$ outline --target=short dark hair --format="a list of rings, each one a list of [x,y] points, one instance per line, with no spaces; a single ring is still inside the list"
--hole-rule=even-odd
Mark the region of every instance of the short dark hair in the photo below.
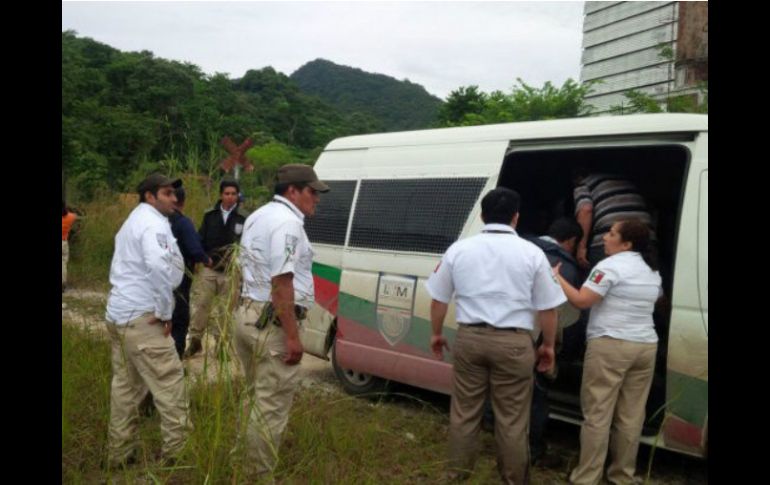
[[[219,190],[220,195],[224,192],[225,188],[230,187],[234,187],[236,190],[236,192],[240,192],[240,188],[238,182],[234,180],[227,179],[220,181],[220,185]]]
[[[552,222],[547,231],[547,235],[559,242],[564,242],[574,237],[578,240],[582,239],[583,235],[583,229],[577,222],[575,219],[568,217],[560,217]]]
[[[185,188],[181,186],[175,189],[175,193],[178,205],[179,204],[184,204],[184,203],[186,199],[186,193]]]
[[[626,219],[617,221],[617,230],[621,237],[623,242],[630,242],[634,251],[643,252],[649,247],[650,237],[650,231],[648,226],[639,219]]]
[[[639,252],[645,261],[651,269],[656,270],[658,266],[656,253],[651,243],[651,232],[649,226],[637,218],[616,221],[617,229],[623,242],[630,242],[632,251]]]
[[[520,198],[519,194],[514,190],[504,187],[497,187],[486,194],[481,201],[482,219],[486,224],[495,223],[506,224],[510,224],[515,214],[519,212]]]
[[[150,192],[153,196],[157,198],[157,196],[158,192],[161,187],[156,186],[156,187],[145,190],[139,193],[139,202],[146,202],[146,198],[145,196],[146,192]]]
[[[276,183],[274,187],[274,195],[284,195],[290,186],[295,186],[298,190],[302,190],[308,186],[308,182],[291,182],[289,183]]]

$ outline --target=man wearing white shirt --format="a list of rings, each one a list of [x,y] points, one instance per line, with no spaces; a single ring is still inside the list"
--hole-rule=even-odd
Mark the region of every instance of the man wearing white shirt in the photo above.
[[[447,251],[425,285],[431,297],[431,321],[433,333],[430,344],[436,358],[443,359],[443,348],[450,350],[441,332],[450,299],[455,298],[458,329],[454,343],[453,386],[450,414],[449,453],[450,479],[465,476],[473,468],[485,397],[490,396],[495,416],[495,435],[498,451],[498,470],[504,484],[527,484],[529,467],[528,434],[533,377],[536,358],[530,333],[537,319],[542,330],[543,342],[537,351],[537,369],[543,373],[553,367],[557,307],[567,299],[555,279],[545,254],[537,246],[519,237],[515,230],[519,215],[519,195],[511,189],[499,187],[485,195],[481,202],[482,219],[485,223],[482,233],[454,243]]]
[[[287,164],[279,169],[274,198],[247,218],[241,242],[240,262],[243,279],[241,303],[236,312],[235,346],[244,370],[249,391],[249,414],[245,437],[246,451],[246,462],[260,477],[272,473],[277,463],[277,456],[282,434],[286,426],[295,391],[303,349],[299,336],[299,328],[314,300],[312,269],[313,250],[303,226],[305,217],[313,215],[321,193],[329,191],[328,186],[320,181],[311,166],[299,164]]]
[[[148,389],[154,397],[155,404],[161,417],[162,455],[165,460],[173,460],[183,448],[190,426],[182,365],[170,336],[174,299],[173,290],[181,283],[184,269],[183,259],[167,218],[173,211],[176,198],[173,190],[181,185],[180,179],[172,180],[158,173],[147,177],[138,187],[140,203],[131,213],[115,237],[115,248],[110,271],[111,290],[107,301],[106,322],[112,345],[112,374],[109,433],[108,437],[109,465],[115,467],[128,464],[136,460],[136,441],[138,430],[138,406]]]

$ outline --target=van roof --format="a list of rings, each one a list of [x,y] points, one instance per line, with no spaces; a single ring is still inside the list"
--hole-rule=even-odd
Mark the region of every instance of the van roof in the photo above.
[[[475,142],[502,140],[518,140],[570,138],[587,136],[641,134],[708,131],[708,115],[664,113],[615,116],[604,116],[498,124],[478,126],[432,129],[352,136],[335,139],[326,146],[325,150],[344,150],[360,148],[431,144]]]

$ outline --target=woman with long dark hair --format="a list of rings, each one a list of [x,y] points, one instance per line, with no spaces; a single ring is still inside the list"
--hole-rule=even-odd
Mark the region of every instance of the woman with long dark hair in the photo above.
[[[649,227],[639,219],[617,221],[604,236],[604,249],[608,257],[597,264],[579,290],[570,285],[559,273],[559,264],[555,269],[555,274],[570,303],[581,309],[591,309],[587,330],[587,341],[581,388],[581,404],[584,420],[580,437],[581,446],[579,463],[570,476],[570,484],[598,484],[601,479],[608,448],[611,456],[611,463],[607,471],[607,479],[614,484],[633,483],[640,436],[645,418],[645,407],[653,377],[658,339],[652,317],[656,301],[662,295],[661,278],[652,259]]]

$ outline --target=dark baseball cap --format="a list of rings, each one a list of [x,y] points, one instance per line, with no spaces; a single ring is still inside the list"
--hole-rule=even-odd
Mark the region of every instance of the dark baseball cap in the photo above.
[[[137,190],[140,195],[147,191],[153,191],[161,187],[170,186],[176,189],[182,185],[182,180],[178,178],[176,179],[172,179],[163,175],[158,173],[154,173],[145,178],[138,186]]]
[[[307,183],[307,185],[319,192],[327,192],[331,189],[326,184],[319,180],[313,168],[307,165],[301,164],[287,164],[279,168],[278,173],[278,183]]]

